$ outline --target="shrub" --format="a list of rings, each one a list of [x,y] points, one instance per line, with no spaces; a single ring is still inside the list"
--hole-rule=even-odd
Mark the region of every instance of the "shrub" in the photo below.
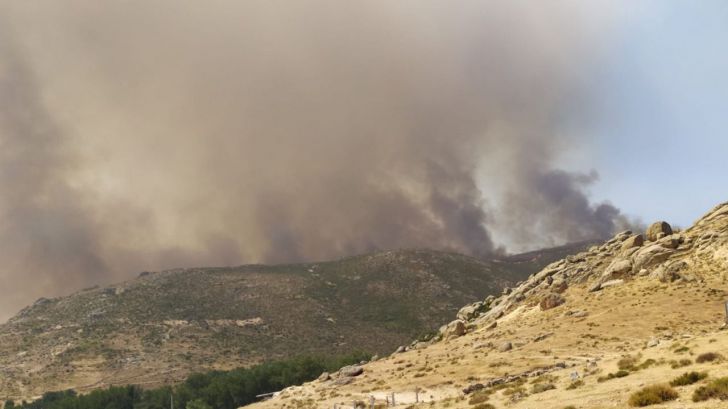
[[[728,400],[728,376],[711,381],[708,385],[699,387],[694,393],[692,399],[695,402],[705,401],[706,400],[715,398],[723,400]]]
[[[186,409],[212,409],[210,405],[209,405],[204,401],[200,399],[195,399],[195,400],[188,402],[186,406]]]
[[[646,369],[658,363],[656,360],[652,359],[648,359],[646,360],[637,366],[632,370],[639,370]]]
[[[628,402],[630,406],[639,407],[647,406],[677,399],[679,395],[674,389],[666,385],[653,385],[644,388],[636,392],[631,395]]]
[[[571,390],[575,389],[584,385],[584,381],[580,379],[575,381],[574,381],[567,386],[566,388],[567,390]]]
[[[545,392],[545,391],[555,389],[555,386],[551,383],[538,383],[533,385],[532,389],[532,393],[535,394]]]
[[[503,391],[503,395],[508,396],[519,394],[525,395],[526,393],[526,389],[521,386],[513,386],[515,387],[510,387],[506,389]]]
[[[695,383],[707,377],[707,373],[703,372],[697,372],[693,371],[691,372],[687,372],[676,378],[671,381],[670,384],[672,386],[681,386],[690,385]]]
[[[484,391],[486,390],[482,390],[474,393],[470,398],[468,403],[472,405],[480,403],[487,402],[489,399],[490,392]]]
[[[671,368],[675,369],[680,368],[691,365],[692,361],[689,359],[682,359],[678,361],[674,360],[670,361]]]
[[[619,370],[634,370],[635,365],[637,364],[638,358],[639,357],[626,356],[618,361],[617,364]]]
[[[704,353],[699,355],[696,359],[696,363],[712,362],[717,361],[722,361],[723,359],[722,355],[712,352],[707,352],[709,353]]]
[[[596,380],[601,383],[602,382],[616,378],[621,378],[629,375],[631,373],[628,371],[624,370],[620,370],[615,373],[609,373],[608,375],[601,377],[600,377]]]

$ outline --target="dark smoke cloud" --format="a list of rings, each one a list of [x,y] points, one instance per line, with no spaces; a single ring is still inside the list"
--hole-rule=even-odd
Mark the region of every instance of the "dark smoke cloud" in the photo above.
[[[0,139],[3,151],[0,163],[0,255],[3,260],[0,310],[4,316],[36,297],[64,293],[83,286],[126,278],[141,270],[181,266],[324,259],[374,250],[402,247],[433,247],[486,256],[503,251],[502,242],[514,248],[610,235],[624,220],[615,207],[590,204],[584,189],[594,177],[565,172],[557,166],[561,153],[573,145],[570,135],[590,113],[590,63],[597,61],[610,26],[608,6],[555,1],[542,9],[513,2],[402,2],[146,1],[107,2],[66,0],[4,3],[0,8],[5,33],[0,40]]]

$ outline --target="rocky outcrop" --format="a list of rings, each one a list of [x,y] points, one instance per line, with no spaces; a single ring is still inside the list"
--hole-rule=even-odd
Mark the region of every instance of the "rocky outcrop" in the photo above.
[[[459,337],[466,333],[466,329],[465,322],[459,319],[451,322],[445,326],[440,329],[440,333],[443,338],[447,339]]]
[[[644,237],[640,234],[635,235],[631,236],[623,242],[621,248],[623,251],[626,250],[633,248],[640,247],[644,244]]]
[[[478,302],[471,304],[467,305],[459,310],[457,314],[457,318],[461,320],[468,321],[477,317],[483,312],[487,310],[487,304],[484,302]]]
[[[340,368],[335,374],[322,373],[318,380],[324,382],[329,381],[335,385],[340,386],[349,384],[353,382],[355,378],[362,374],[364,372],[364,368],[359,365],[351,365]]]
[[[667,222],[663,221],[658,221],[649,226],[646,232],[646,237],[648,241],[656,241],[663,237],[673,234],[672,228]]]
[[[617,258],[607,268],[604,273],[603,276],[610,279],[612,278],[624,276],[632,271],[633,264],[630,259],[621,259]]]
[[[646,269],[654,266],[667,260],[674,251],[673,249],[665,247],[659,244],[654,244],[641,249],[633,255],[633,266],[632,270],[635,275],[642,269]]]
[[[644,235],[625,230],[602,244],[592,246],[587,250],[552,263],[514,287],[506,288],[500,296],[489,300],[485,303],[476,303],[462,309],[457,316],[465,322],[466,327],[493,329],[498,328],[498,322],[516,310],[536,307],[543,311],[548,311],[562,305],[566,300],[563,294],[570,288],[581,287],[592,292],[600,291],[623,285],[632,280],[658,280],[666,283],[700,281],[700,271],[694,268],[708,258],[726,267],[725,277],[728,281],[728,202],[715,208],[689,229],[675,233],[669,224],[662,221],[652,224]],[[690,261],[695,257],[702,258],[696,262]],[[579,317],[588,315],[584,311]],[[566,316],[577,318],[576,314]]]
[[[557,293],[549,293],[540,300],[539,306],[543,311],[555,308],[565,303],[566,301],[563,296]]]

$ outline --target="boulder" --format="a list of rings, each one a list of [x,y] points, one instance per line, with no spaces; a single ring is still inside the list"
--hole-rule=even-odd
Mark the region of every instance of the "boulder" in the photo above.
[[[675,261],[659,268],[653,273],[653,278],[656,278],[662,282],[671,282],[676,281],[681,279],[685,279],[685,281],[693,281],[694,277],[691,275],[686,273],[685,271],[689,266],[687,262],[683,261]]]
[[[589,288],[589,292],[593,292],[600,291],[602,288],[602,283],[601,281],[597,281]]]
[[[443,334],[446,338],[455,338],[464,335],[466,331],[465,322],[461,320],[454,320],[445,327]]]
[[[624,280],[620,279],[616,279],[614,280],[610,280],[602,283],[601,285],[601,289],[607,288],[609,287],[616,286],[620,285],[624,283]]]
[[[602,276],[609,277],[620,277],[632,271],[632,261],[628,259],[615,259],[607,268]]]
[[[540,303],[539,303],[541,310],[545,311],[559,306],[565,303],[564,297],[557,293],[549,293],[541,299]]]
[[[504,342],[498,347],[498,351],[502,352],[506,352],[512,350],[513,347],[511,342],[507,341],[505,342]]]
[[[558,279],[554,281],[550,287],[551,291],[558,293],[562,293],[568,288],[568,284],[566,280],[562,279]]]
[[[678,234],[673,234],[662,238],[658,240],[658,244],[664,247],[672,249],[677,249],[684,241],[683,235]]]
[[[633,248],[640,247],[644,244],[644,237],[640,234],[636,235],[631,236],[625,240],[622,244],[621,248],[623,251],[626,250]]]
[[[324,372],[318,377],[318,381],[322,382],[330,380],[331,378],[330,374],[328,372]]]
[[[477,302],[472,304],[467,305],[459,310],[456,316],[459,320],[468,321],[478,317],[483,312],[487,309],[486,303],[481,302]]]
[[[671,254],[675,251],[657,244],[653,244],[639,250],[633,257],[633,273],[639,272],[642,269],[651,267],[663,262],[668,259]]]
[[[345,377],[355,377],[361,375],[364,371],[364,370],[361,366],[355,365],[350,365],[348,366],[342,367],[339,371],[339,375]]]
[[[353,382],[354,378],[352,377],[338,377],[340,378],[336,378],[333,382],[334,385],[341,386],[349,384],[352,382]]]
[[[646,237],[648,241],[657,241],[660,234],[667,236],[673,234],[671,226],[667,222],[663,221],[658,221],[649,226],[646,232]]]

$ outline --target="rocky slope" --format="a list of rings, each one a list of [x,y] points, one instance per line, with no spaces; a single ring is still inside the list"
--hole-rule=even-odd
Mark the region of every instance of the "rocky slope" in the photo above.
[[[415,342],[387,357],[362,366],[360,375],[352,377],[339,373],[299,387],[289,388],[268,401],[256,404],[253,408],[346,408],[373,403],[383,408],[394,392],[397,406],[413,408],[590,408],[629,407],[630,398],[639,388],[666,384],[687,371],[705,372],[708,377],[693,384],[675,386],[666,396],[670,399],[658,407],[711,408],[724,407],[725,403],[717,399],[693,402],[692,396],[699,387],[704,395],[706,386],[715,379],[728,376],[728,333],[725,329],[726,311],[724,305],[728,298],[728,202],[716,207],[685,231],[675,232],[664,222],[655,223],[643,234],[623,232],[606,242],[553,263],[503,293],[466,306],[457,315],[457,319],[442,327],[437,337],[427,342]]]
[[[182,269],[155,273],[144,273],[134,280],[105,288],[90,288],[67,297],[39,300],[0,327],[0,398],[29,398],[50,390],[74,388],[82,392],[111,384],[137,384],[152,386],[184,379],[190,372],[242,366],[268,359],[308,353],[346,353],[359,349],[375,353],[389,352],[408,340],[431,332],[463,304],[497,292],[564,254],[570,247],[534,254],[516,260],[482,261],[456,254],[431,251],[395,251],[348,258],[332,262],[270,266],[254,265],[229,268]]]

